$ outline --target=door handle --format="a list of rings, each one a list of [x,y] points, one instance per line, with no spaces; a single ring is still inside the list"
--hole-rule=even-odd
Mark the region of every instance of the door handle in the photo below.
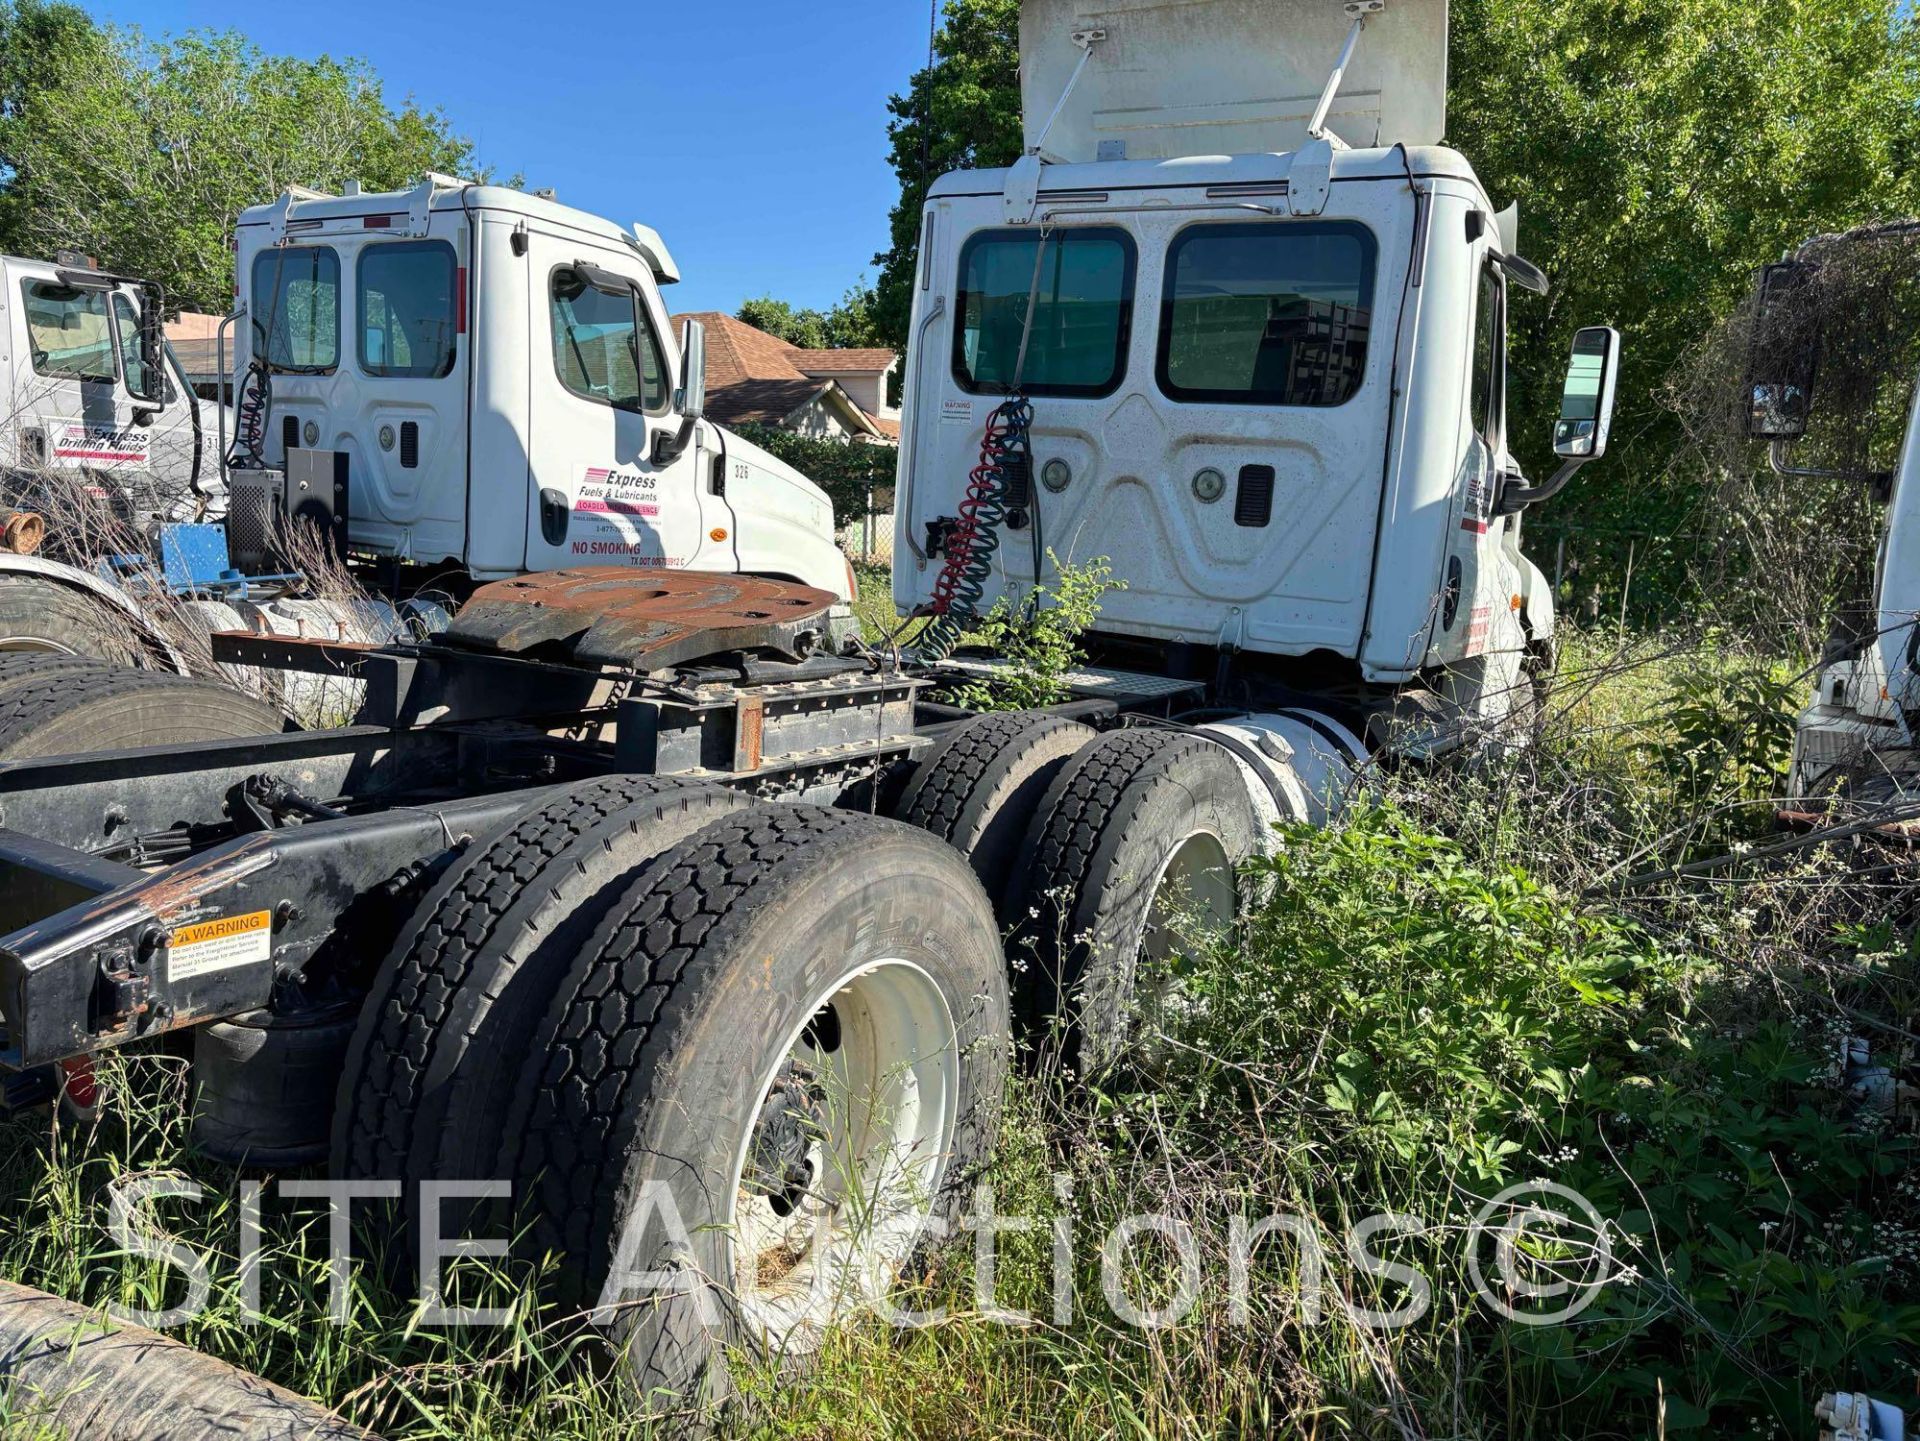
[[[566,543],[570,510],[568,498],[563,491],[549,487],[540,490],[540,522],[542,535],[547,544],[557,546]]]

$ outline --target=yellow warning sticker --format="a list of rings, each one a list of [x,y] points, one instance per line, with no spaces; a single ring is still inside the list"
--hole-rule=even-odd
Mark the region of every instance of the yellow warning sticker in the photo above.
[[[168,979],[175,983],[211,972],[267,961],[271,959],[271,912],[261,911],[247,914],[219,917],[176,929],[171,934],[168,953]]]

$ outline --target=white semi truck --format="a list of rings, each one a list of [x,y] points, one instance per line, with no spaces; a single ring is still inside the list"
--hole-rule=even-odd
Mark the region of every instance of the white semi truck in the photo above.
[[[13,381],[5,466],[18,507],[60,510],[64,482],[89,485],[119,519],[118,547],[152,552],[153,572],[125,585],[84,554],[76,564],[0,550],[0,649],[60,651],[177,666],[140,588],[165,583],[207,625],[377,641],[398,632],[401,622],[385,608],[287,599],[286,521],[315,525],[374,593],[395,602],[422,590],[457,601],[483,581],[580,564],[785,577],[851,599],[854,584],[825,495],[790,466],[701,417],[704,375],[698,322],[673,335],[659,289],[680,275],[660,236],[642,225],[629,230],[538,196],[431,174],[410,190],[330,196],[299,189],[243,213],[237,228],[237,307],[219,335],[223,371],[239,377],[235,410],[198,403],[157,328],[164,301],[155,286],[95,271],[75,256],[57,265],[6,259],[0,378]],[[74,517],[47,515],[57,535]]]
[[[103,272],[84,255],[63,254],[50,261],[0,255],[0,512],[21,516],[10,541],[0,542],[0,650],[57,650],[165,665],[178,663],[132,593],[93,567],[67,565],[38,554],[48,511],[65,508],[88,491],[110,529],[130,537],[161,524],[200,520],[217,476],[213,408],[201,405],[161,329],[166,297],[150,282]]]
[[[212,639],[225,663],[357,677],[367,699],[353,726],[299,732],[217,686],[47,657],[0,669],[0,1069],[68,1076],[97,1051],[192,1031],[203,1146],[243,1162],[327,1161],[339,1176],[407,1184],[511,1177],[532,1246],[562,1258],[557,1285],[603,1309],[642,1394],[726,1387],[725,1345],[804,1355],[829,1325],[883,1295],[932,1216],[953,1214],[987,1151],[1015,1034],[1099,1068],[1147,1061],[1199,918],[1233,919],[1235,867],[1279,820],[1326,820],[1372,753],[1414,761],[1515,729],[1553,636],[1551,596],[1518,549],[1520,517],[1605,451],[1620,338],[1601,326],[1578,334],[1548,482],[1521,479],[1504,430],[1508,290],[1544,285],[1462,157],[1441,147],[1443,0],[1147,5],[1028,0],[1022,22],[1029,154],[1008,170],[948,176],[933,187],[924,222],[898,486],[896,599],[932,619],[917,654],[834,633],[846,588],[817,492],[703,421],[700,332],[674,346],[657,295],[673,266],[653,236],[584,223],[523,195],[432,183],[400,196],[287,197],[241,227],[247,302],[233,504],[327,509],[344,489],[350,541],[404,573],[449,570],[474,582],[444,635],[385,646],[235,632]],[[1129,588],[1109,598],[1073,700],[1036,710],[976,714],[934,699],[942,680],[993,675],[997,658],[954,648],[982,607],[1050,578],[1048,555],[1109,559]],[[411,1228],[472,1223],[415,1205]]]

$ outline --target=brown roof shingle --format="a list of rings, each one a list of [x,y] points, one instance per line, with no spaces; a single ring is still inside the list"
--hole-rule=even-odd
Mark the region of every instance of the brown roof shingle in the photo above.
[[[892,351],[884,349],[795,349],[791,351],[794,364],[807,373],[883,373],[895,363],[896,357]]]
[[[673,316],[675,330],[686,318],[701,321],[706,334],[708,411],[721,424],[755,423],[778,424],[834,384],[832,375],[882,371],[895,360],[892,352],[883,349],[801,350],[730,315],[718,311]],[[883,434],[889,434],[886,424],[869,415],[868,422]],[[850,397],[844,397],[850,409],[860,410]],[[897,437],[897,423],[890,433]]]

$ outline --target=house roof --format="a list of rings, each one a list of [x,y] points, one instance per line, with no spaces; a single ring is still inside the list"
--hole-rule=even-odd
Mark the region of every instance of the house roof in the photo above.
[[[675,329],[686,318],[701,321],[706,333],[708,413],[721,424],[761,423],[779,425],[814,400],[824,398],[832,405],[849,411],[857,429],[897,439],[897,424],[889,430],[883,422],[865,412],[832,377],[837,374],[880,373],[895,362],[893,353],[885,350],[802,350],[732,316],[718,311],[673,316]]]
[[[798,368],[807,373],[883,373],[895,363],[896,357],[892,351],[883,348],[865,349],[804,349],[792,348],[791,353]]]

